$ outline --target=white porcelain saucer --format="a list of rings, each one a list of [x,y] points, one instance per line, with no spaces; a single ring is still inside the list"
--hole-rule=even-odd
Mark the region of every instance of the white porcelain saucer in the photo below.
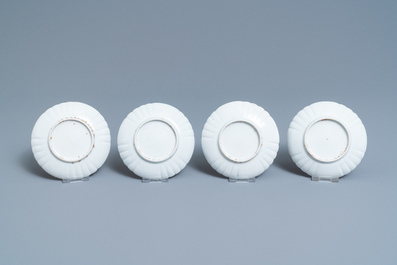
[[[31,143],[34,156],[38,163],[46,172],[55,177],[65,180],[72,180],[85,178],[97,171],[104,163],[110,151],[110,132],[106,122],[99,112],[90,106],[82,103],[74,102],[68,102],[53,106],[41,115],[37,121],[33,129]]]
[[[172,106],[161,103],[154,103],[141,106],[129,114],[122,123],[119,130],[118,139],[118,148],[122,159],[129,169],[139,176],[145,179],[158,180],[170,178],[180,172],[186,165],[192,156],[194,148],[194,135],[193,130],[187,118],[179,110]]]
[[[273,162],[279,147],[279,135],[277,127],[271,116],[262,108],[252,103],[236,101],[225,104],[218,108],[208,119],[204,127],[202,134],[202,146],[204,154],[208,162],[216,171],[225,176],[234,179],[251,179],[263,173]]]
[[[351,110],[343,105],[333,102],[318,102],[306,107],[295,116],[289,127],[288,134],[288,146],[289,152],[293,160],[303,171],[312,176],[314,180],[323,180],[338,181],[339,178],[349,173],[359,164],[365,153],[367,144],[367,137],[365,128],[358,116]]]

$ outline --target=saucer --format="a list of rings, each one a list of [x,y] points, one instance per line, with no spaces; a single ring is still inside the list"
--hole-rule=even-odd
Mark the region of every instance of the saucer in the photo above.
[[[367,137],[365,128],[358,116],[350,109],[340,104],[333,102],[318,102],[306,107],[297,114],[292,121],[289,127],[288,134],[288,147],[290,155],[299,168],[317,180],[330,180],[335,181],[353,170],[359,164],[365,153],[367,144]]]
[[[179,110],[172,106],[161,103],[153,103],[141,106],[130,113],[121,124],[118,136],[118,147],[121,158],[127,167],[137,175],[145,179],[156,180],[167,179],[179,173],[186,165],[192,156],[194,148],[194,135],[193,130],[187,118]]]
[[[110,132],[107,124],[105,120],[97,110],[90,106],[82,103],[74,102],[68,102],[56,105],[49,109],[40,116],[35,125],[32,132],[31,143],[34,156],[36,160],[43,169],[52,176],[65,180],[72,180],[85,178],[97,171],[104,163],[110,151]]]
[[[237,101],[224,104],[211,114],[204,126],[202,134],[202,146],[205,157],[211,166],[219,173],[227,177],[234,179],[251,179],[263,173],[273,162],[279,147],[279,135],[277,127],[271,116],[262,108],[253,103]]]

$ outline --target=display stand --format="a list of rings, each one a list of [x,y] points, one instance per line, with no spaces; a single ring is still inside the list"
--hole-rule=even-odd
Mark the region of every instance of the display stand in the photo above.
[[[312,176],[312,181],[322,182],[326,182],[337,183],[339,182],[339,177],[334,177],[318,176]]]
[[[75,183],[89,181],[89,177],[83,177],[85,178],[77,179],[62,179],[62,183],[66,184],[67,183]]]
[[[168,178],[158,179],[152,179],[142,178],[142,183],[164,183],[168,182]]]
[[[254,183],[255,181],[255,176],[254,178],[242,179],[229,178],[229,182],[232,183]]]

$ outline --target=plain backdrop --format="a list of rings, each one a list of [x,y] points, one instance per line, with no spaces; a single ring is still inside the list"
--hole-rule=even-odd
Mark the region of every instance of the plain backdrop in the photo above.
[[[247,264],[397,264],[396,118],[397,110],[397,1],[307,1],[0,1],[0,109],[1,113],[0,178],[0,264]],[[367,153],[359,166],[337,184],[313,182],[295,166],[286,150],[286,135],[289,124],[298,111],[307,105],[322,100],[336,101],[349,107],[362,119],[368,134]],[[105,165],[86,182],[66,184],[46,174],[35,161],[30,146],[31,131],[38,117],[48,108],[65,101],[80,101],[95,107],[107,119],[112,135],[112,148]],[[206,162],[200,144],[201,132],[207,117],[220,105],[235,100],[251,101],[265,108],[276,121],[280,134],[280,149],[273,165],[252,184],[234,184],[216,173]],[[152,102],[172,104],[188,117],[195,131],[196,143],[194,155],[185,169],[166,184],[144,184],[123,165],[116,148],[117,132],[122,121],[135,107]]]

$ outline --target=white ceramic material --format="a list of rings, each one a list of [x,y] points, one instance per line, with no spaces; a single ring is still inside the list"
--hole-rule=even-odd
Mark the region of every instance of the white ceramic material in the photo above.
[[[202,146],[204,154],[208,162],[216,171],[225,176],[234,179],[251,179],[263,173],[273,162],[279,147],[279,135],[277,127],[271,116],[262,108],[253,103],[237,101],[225,104],[212,113],[205,124],[202,134]]]
[[[32,134],[31,143],[34,156],[38,163],[46,172],[55,177],[66,180],[81,179],[87,177],[97,171],[104,163],[110,151],[110,132],[106,122],[99,112],[90,106],[82,103],[74,102],[68,102],[53,106],[41,115],[34,126]]]
[[[367,144],[367,137],[365,128],[358,116],[351,110],[343,105],[333,102],[318,102],[306,107],[297,114],[292,121],[289,127],[288,134],[288,147],[290,155],[299,168],[317,180],[336,180],[352,171],[359,164],[365,153]]]
[[[121,124],[118,136],[118,148],[122,159],[126,166],[137,175],[143,178],[152,180],[167,179],[179,173],[186,165],[192,156],[194,148],[194,132],[187,118],[179,110],[172,106],[161,103],[154,103],[141,106],[130,113]]]

